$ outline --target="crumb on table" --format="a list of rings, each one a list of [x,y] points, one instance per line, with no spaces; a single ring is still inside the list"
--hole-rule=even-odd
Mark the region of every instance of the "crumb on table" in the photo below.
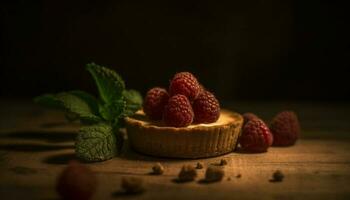
[[[178,181],[183,182],[192,181],[197,177],[197,173],[194,167],[190,165],[183,165],[181,169],[178,176]]]
[[[164,172],[164,168],[162,164],[161,166],[161,162],[160,164],[159,162],[155,164],[152,168],[152,174],[159,175],[163,174]]]
[[[224,171],[222,167],[214,166],[209,166],[206,171],[205,176],[205,181],[208,182],[212,182],[221,181],[224,176]]]
[[[124,192],[130,194],[142,193],[145,190],[143,182],[143,179],[135,177],[123,177],[121,181],[121,186]]]

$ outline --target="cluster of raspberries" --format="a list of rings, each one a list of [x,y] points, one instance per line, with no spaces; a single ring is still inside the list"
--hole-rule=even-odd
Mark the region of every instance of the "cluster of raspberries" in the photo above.
[[[169,91],[163,88],[157,87],[150,89],[146,94],[143,107],[144,111],[149,118],[153,120],[163,120],[167,126],[178,127],[186,127],[193,123],[211,123],[217,121],[220,115],[220,106],[218,101],[212,93],[204,89],[204,88],[198,81],[194,75],[188,72],[181,72],[174,75],[173,79],[170,82]]]
[[[244,122],[242,132],[240,139],[240,144],[243,151],[255,153],[264,152],[271,146],[289,146],[294,145],[300,134],[300,126],[298,118],[294,111],[284,111],[277,114],[268,125],[256,115],[252,113],[247,113],[243,114]]]

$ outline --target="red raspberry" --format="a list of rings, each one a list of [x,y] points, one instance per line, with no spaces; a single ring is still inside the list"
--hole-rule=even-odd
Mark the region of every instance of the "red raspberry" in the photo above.
[[[164,120],[167,125],[175,127],[185,127],[191,124],[193,120],[194,114],[190,103],[186,96],[179,94],[174,96],[173,96],[169,99],[168,103],[165,107],[163,117]]]
[[[246,125],[243,128],[242,134],[240,140],[241,147],[243,151],[255,153],[266,152],[269,146],[271,146],[271,145],[273,141],[273,137],[269,129],[265,123],[262,120],[258,119],[255,119],[248,121]]]
[[[147,92],[147,93],[145,98],[143,107],[144,111],[150,119],[158,120],[162,119],[163,112],[164,108],[168,101],[169,97],[169,96],[166,90],[162,88],[156,87],[151,89]]]
[[[218,119],[220,115],[220,106],[218,101],[213,94],[208,91],[202,91],[204,92],[200,93],[198,97],[194,100],[193,105],[193,110],[195,115],[194,120],[197,123],[212,123],[218,120]]]
[[[88,168],[76,161],[71,161],[58,178],[56,188],[57,191],[63,199],[71,200],[76,199],[86,199],[86,200],[90,199],[96,190],[97,184],[97,180],[94,173]]]
[[[247,122],[254,119],[258,119],[260,118],[256,115],[252,113],[248,112],[249,113],[244,113],[243,115],[244,121],[243,128]]]
[[[274,140],[273,145],[276,146],[289,146],[294,144],[298,138],[300,134],[300,126],[297,115],[292,111],[284,111],[277,114],[272,121],[270,125],[270,129],[274,137]]]
[[[199,94],[201,89],[199,84],[197,80],[194,76],[194,75],[188,72],[181,72],[176,74],[173,78],[170,83],[169,92],[171,96],[178,94],[180,94],[184,95],[189,98],[190,101],[194,100]]]

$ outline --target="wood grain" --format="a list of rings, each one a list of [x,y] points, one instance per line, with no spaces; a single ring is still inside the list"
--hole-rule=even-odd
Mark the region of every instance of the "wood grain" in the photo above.
[[[336,134],[335,130],[328,132],[323,130],[324,137],[304,137],[295,146],[286,148],[270,148],[269,152],[260,154],[246,154],[235,152],[219,157],[197,160],[165,159],[146,156],[136,153],[125,146],[121,156],[105,162],[85,164],[97,173],[99,184],[97,192],[93,199],[234,199],[350,199],[350,140],[343,135],[340,140],[330,134]],[[79,124],[67,124],[61,113],[43,110],[30,104],[26,105],[17,103],[11,104],[6,103],[6,109],[13,112],[8,118],[1,110],[0,145],[0,199],[59,199],[54,189],[56,177],[65,166],[68,161],[74,158],[74,140]],[[172,181],[177,175],[182,165],[187,164],[195,165],[199,161],[203,162],[205,167],[219,162],[222,157],[228,160],[228,165],[224,167],[225,173],[225,179],[219,183],[205,184],[199,182],[204,176],[205,169],[198,170],[199,176],[195,182],[179,184]],[[146,192],[142,194],[133,196],[127,196],[120,192],[120,181],[122,176],[131,176],[142,177],[145,182]],[[161,162],[165,168],[165,174],[160,176],[150,175],[151,167],[157,162]],[[269,181],[273,172],[279,168],[285,175],[283,182],[275,183]],[[315,134],[315,131],[304,130],[303,135]],[[16,104],[23,109],[10,108]],[[242,178],[236,178],[237,174],[241,174]],[[227,180],[228,176],[232,180]]]

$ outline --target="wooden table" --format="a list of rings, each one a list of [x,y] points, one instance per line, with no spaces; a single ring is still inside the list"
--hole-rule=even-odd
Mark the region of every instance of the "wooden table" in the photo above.
[[[226,107],[241,112],[252,111],[259,114],[263,117],[270,118],[278,111],[287,108],[295,110],[299,113],[300,119],[303,126],[303,137],[295,146],[286,148],[270,148],[268,153],[252,154],[231,153],[220,157],[196,160],[161,159],[142,155],[134,152],[125,146],[122,156],[104,162],[87,164],[97,175],[99,184],[94,199],[350,199],[350,122],[347,114],[350,110],[350,106],[346,104],[341,105],[305,103],[261,103],[248,102],[244,103],[224,103]],[[69,160],[74,159],[74,138],[79,125],[66,123],[63,116],[60,112],[45,110],[27,101],[0,100],[0,199],[59,199],[55,191],[55,179]],[[218,183],[202,184],[198,181],[203,177],[204,169],[200,170],[198,180],[193,182],[180,184],[172,181],[177,175],[183,164],[194,164],[200,160],[206,165],[218,162],[221,158],[225,158],[230,162],[225,168],[225,179]],[[122,176],[134,176],[144,178],[146,189],[145,193],[138,195],[127,195],[120,193],[120,181]],[[154,162],[161,162],[165,167],[165,174],[160,176],[148,175]],[[283,182],[275,183],[269,181],[273,172],[279,168],[285,175]],[[236,178],[236,174],[241,174],[242,178]]]

